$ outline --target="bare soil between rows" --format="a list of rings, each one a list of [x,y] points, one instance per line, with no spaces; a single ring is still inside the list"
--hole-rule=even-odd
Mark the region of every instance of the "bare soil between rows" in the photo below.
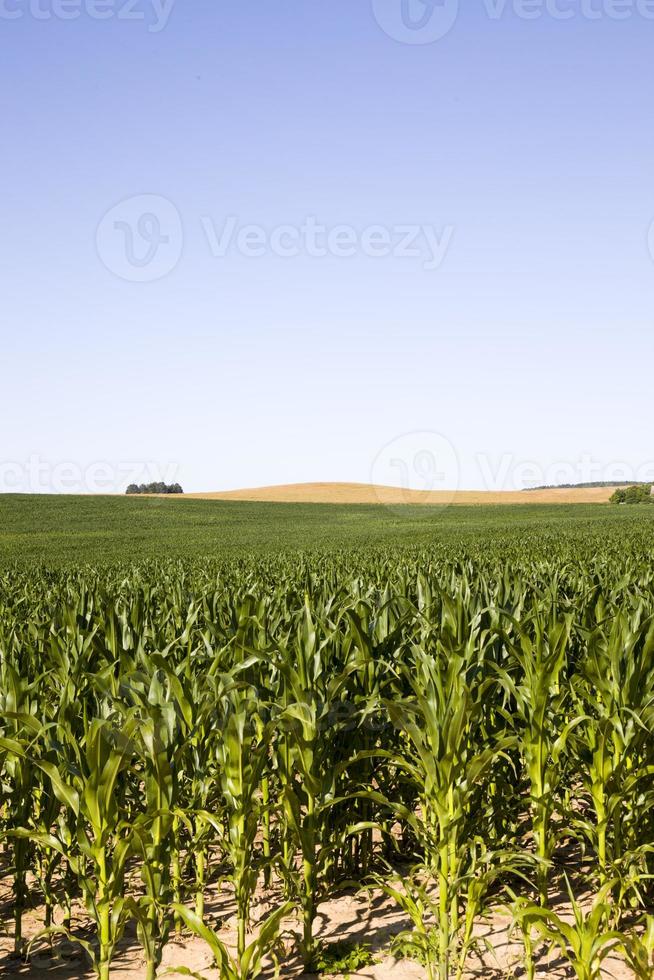
[[[395,960],[390,953],[390,944],[394,936],[410,927],[410,923],[395,903],[380,892],[345,894],[321,903],[315,927],[316,934],[324,943],[345,942],[365,944],[373,950],[376,962],[350,976],[377,980],[424,980],[427,975],[424,967],[411,960]],[[9,882],[5,880],[0,887],[0,912],[5,925],[0,934],[0,978],[22,978],[28,980],[51,977],[55,980],[90,979],[94,975],[79,950],[67,942],[55,939],[53,953],[43,945],[33,951],[29,964],[13,957],[12,931],[6,928],[12,917],[12,896]],[[522,945],[517,935],[511,934],[511,917],[497,912],[490,920],[480,920],[475,931],[478,939],[476,951],[470,957],[466,979],[500,980],[524,977]],[[212,953],[201,940],[184,933],[168,942],[160,972],[174,978],[176,968],[184,967],[211,980],[220,980],[219,971],[212,967]],[[231,895],[215,885],[207,894],[206,918],[226,943],[234,944],[236,936]],[[117,980],[143,980],[145,973],[144,959],[134,930],[130,928],[122,941],[113,963],[111,974]],[[293,935],[299,928],[298,922],[291,917],[284,926],[286,955],[281,961],[278,975],[283,978],[307,978],[296,951]],[[574,974],[558,953],[541,950],[535,976],[551,980],[566,980]],[[602,980],[633,980],[634,974],[616,955],[604,962]],[[28,939],[38,932],[42,919],[41,910],[33,909],[25,914],[24,933]],[[265,915],[271,909],[268,901],[260,899],[253,909],[255,918]],[[567,916],[568,909],[565,903],[554,906],[558,912]],[[276,975],[272,966],[266,973],[267,980]],[[81,918],[73,927],[84,927]]]

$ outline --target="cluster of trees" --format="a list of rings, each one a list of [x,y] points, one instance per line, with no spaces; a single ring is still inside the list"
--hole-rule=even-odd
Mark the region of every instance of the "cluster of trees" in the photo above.
[[[652,495],[652,484],[642,484],[625,488],[621,488],[616,491],[611,498],[611,503],[618,504],[636,504],[648,502],[654,502],[654,498]]]
[[[528,487],[524,489],[528,491],[537,490],[564,489],[581,489],[611,487],[623,487],[625,481],[596,481],[593,482],[557,484],[553,484],[534,487]]]
[[[162,482],[155,482],[148,484],[131,484],[127,487],[126,494],[130,495],[141,494],[183,494],[183,488],[177,483],[169,485]]]

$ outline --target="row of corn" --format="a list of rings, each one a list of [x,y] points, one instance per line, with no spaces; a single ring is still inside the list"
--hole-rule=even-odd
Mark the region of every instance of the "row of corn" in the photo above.
[[[635,543],[574,558],[549,541],[503,552],[432,549],[335,554],[317,559],[279,556],[216,562],[160,563],[109,570],[7,572],[0,574],[0,867],[13,889],[9,929],[17,956],[43,955],[63,941],[77,943],[100,980],[106,980],[127,929],[142,946],[147,980],[161,972],[162,952],[174,933],[202,937],[225,980],[253,979],[278,961],[293,929],[295,950],[309,970],[320,956],[317,922],[320,903],[344,888],[377,888],[397,901],[412,926],[393,941],[396,953],[420,960],[430,978],[461,977],[477,948],[476,924],[495,910],[510,911],[529,977],[544,949],[558,949],[581,980],[599,977],[605,956],[620,955],[638,977],[654,976],[654,709],[654,571]],[[234,908],[234,937],[228,943],[210,906],[218,882]],[[37,911],[41,926],[25,936],[24,919]],[[565,918],[553,897],[563,889],[571,914]]]

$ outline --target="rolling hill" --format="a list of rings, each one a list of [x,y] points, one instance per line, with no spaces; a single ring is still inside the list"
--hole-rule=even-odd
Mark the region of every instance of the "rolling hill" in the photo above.
[[[462,505],[608,503],[616,487],[552,488],[529,491],[423,491],[356,483],[317,483],[293,484],[227,491],[185,494],[185,498],[196,499],[299,503],[368,504],[403,505],[442,505],[453,504]]]

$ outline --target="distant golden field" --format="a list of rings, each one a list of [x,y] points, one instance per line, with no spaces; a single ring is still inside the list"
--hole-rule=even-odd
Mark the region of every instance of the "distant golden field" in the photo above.
[[[418,505],[436,505],[455,504],[460,505],[608,503],[616,488],[612,487],[563,489],[559,488],[531,491],[428,491],[406,490],[401,488],[353,483],[305,483],[228,491],[185,494],[187,498],[195,499],[303,503]]]

